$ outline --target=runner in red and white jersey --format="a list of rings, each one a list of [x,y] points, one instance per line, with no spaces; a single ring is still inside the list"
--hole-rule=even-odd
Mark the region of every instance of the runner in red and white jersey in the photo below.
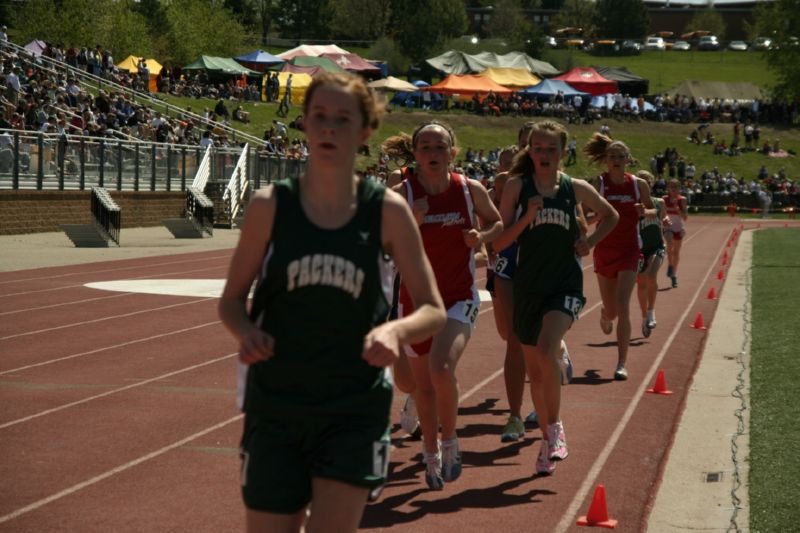
[[[655,216],[656,212],[650,194],[650,188],[646,181],[625,172],[626,165],[632,156],[626,144],[601,134],[595,134],[583,149],[592,163],[606,163],[607,171],[600,176],[597,185],[598,190],[619,214],[619,221],[610,234],[594,247],[594,262],[603,305],[600,315],[601,328],[606,335],[613,331],[613,320],[617,318],[618,362],[614,375],[615,380],[626,380],[628,376],[626,365],[631,333],[630,316],[630,301],[641,259],[640,240],[638,228],[639,217],[646,215]]]
[[[456,431],[459,392],[455,372],[458,361],[466,346],[478,315],[480,303],[474,281],[475,267],[474,254],[483,244],[491,242],[502,230],[499,213],[493,204],[486,189],[478,182],[450,171],[450,165],[457,152],[454,133],[447,125],[437,122],[420,125],[412,135],[392,137],[383,143],[384,151],[397,157],[414,158],[415,170],[404,170],[403,181],[394,189],[408,199],[420,229],[425,249],[434,271],[448,314],[446,327],[426,342],[406,346],[404,352],[414,380],[403,375],[405,368],[403,363],[396,365],[398,388],[413,394],[423,438],[423,458],[426,465],[426,482],[431,489],[442,490],[445,481],[454,481],[461,474],[461,458]],[[401,280],[399,317],[413,311],[413,305]],[[476,229],[476,217],[484,225]],[[439,441],[439,428],[441,428],[441,452]]]
[[[672,179],[667,185],[668,194],[663,196],[669,223],[664,230],[664,234],[667,245],[668,268],[667,275],[671,280],[673,289],[678,287],[677,272],[680,259],[680,252],[683,239],[685,235],[684,223],[688,218],[688,203],[686,197],[680,194],[680,182],[676,179]]]

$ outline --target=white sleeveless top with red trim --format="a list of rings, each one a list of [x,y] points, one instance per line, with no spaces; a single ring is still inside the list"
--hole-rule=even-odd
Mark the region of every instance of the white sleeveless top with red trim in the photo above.
[[[665,204],[666,212],[670,221],[670,230],[675,233],[682,231],[684,227],[684,222],[681,216],[681,205],[686,203],[686,198],[680,194],[674,200],[668,195],[664,195],[663,198]]]

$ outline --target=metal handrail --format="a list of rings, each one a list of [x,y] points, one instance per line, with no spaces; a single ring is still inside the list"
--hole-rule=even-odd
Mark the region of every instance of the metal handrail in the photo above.
[[[179,107],[159,99],[148,94],[139,92],[132,89],[74,67],[66,63],[57,61],[45,56],[39,56],[38,60],[53,67],[70,72],[75,78],[90,80],[100,89],[105,85],[123,93],[133,96],[134,100],[146,101],[154,107],[162,107],[168,112],[179,113],[197,120],[206,125],[220,128],[231,134],[234,140],[238,137],[252,143],[260,143],[261,139],[251,134],[236,129],[224,123],[213,121],[195,113],[184,110]],[[6,41],[5,46],[16,51],[19,57],[27,57],[31,55],[28,50],[10,41]]]
[[[211,167],[210,163],[211,157],[212,145],[209,145],[206,149],[191,186],[201,191],[204,191],[207,184],[210,173]]]
[[[243,206],[243,201],[247,191],[249,183],[247,176],[247,158],[249,150],[249,146],[247,143],[243,148],[223,195],[223,201],[230,204],[230,220],[232,224],[239,211]]]

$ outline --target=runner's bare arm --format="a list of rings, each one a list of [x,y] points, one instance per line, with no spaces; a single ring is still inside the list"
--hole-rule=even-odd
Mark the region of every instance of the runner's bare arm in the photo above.
[[[394,192],[387,190],[384,199],[382,213],[382,240],[385,251],[392,256],[416,309],[407,316],[382,324],[372,329],[365,338],[363,356],[368,363],[374,366],[384,367],[394,363],[399,356],[400,345],[419,342],[437,333],[445,325],[446,317],[443,303],[436,284],[435,276],[425,253],[419,231],[406,201]]]
[[[240,344],[240,358],[242,362],[249,364],[269,358],[272,354],[272,338],[251,322],[247,313],[246,304],[252,284],[258,275],[270,240],[276,206],[275,187],[269,187],[255,194],[248,207],[238,244],[230,263],[227,281],[218,305],[218,313],[223,323]]]
[[[517,176],[509,179],[505,186],[501,199],[500,209],[500,213],[503,224],[503,231],[495,239],[492,243],[493,249],[498,253],[508,247],[515,242],[526,226],[530,224],[535,216],[535,212],[527,211],[524,218],[515,221],[517,205],[522,186],[522,182]]]
[[[470,230],[465,237],[465,243],[472,248],[478,247],[482,244],[492,242],[502,231],[502,224],[500,214],[492,201],[486,189],[476,180],[468,179],[467,181],[474,205],[475,213],[482,224],[478,230]]]
[[[583,180],[573,180],[573,186],[575,193],[576,201],[584,205],[593,211],[597,216],[599,220],[594,232],[585,239],[590,249],[592,248],[599,242],[609,234],[616,225],[619,219],[619,215],[617,212],[606,199],[602,197],[593,186]]]

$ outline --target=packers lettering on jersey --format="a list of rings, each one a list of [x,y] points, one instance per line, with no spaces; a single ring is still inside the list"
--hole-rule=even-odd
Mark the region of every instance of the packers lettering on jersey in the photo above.
[[[361,292],[364,279],[364,271],[356,267],[354,263],[342,257],[329,254],[311,254],[290,262],[287,267],[287,292],[307,286],[328,286],[337,288],[351,294],[357,300]]]
[[[557,208],[541,208],[537,213],[535,220],[531,223],[530,227],[546,224],[556,224],[568,230],[570,229],[570,216],[564,210]]]

